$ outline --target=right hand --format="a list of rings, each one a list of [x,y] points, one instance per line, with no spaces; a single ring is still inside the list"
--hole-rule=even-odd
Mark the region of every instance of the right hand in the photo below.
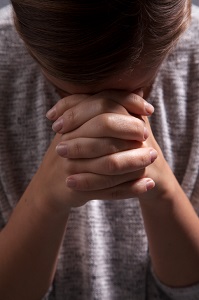
[[[153,160],[150,155],[151,148],[142,148],[142,141],[144,141],[144,122],[131,114],[138,114],[146,115],[145,106],[145,101],[140,97],[136,95],[130,97],[128,92],[120,91],[108,91],[93,96],[87,95],[73,95],[59,101],[56,105],[56,115],[54,115],[54,120],[62,116],[64,122],[62,128],[59,133],[69,132],[63,135],[57,134],[45,156],[42,164],[38,173],[41,177],[43,182],[43,186],[52,202],[60,202],[70,206],[79,206],[93,199],[123,199],[133,197],[147,191],[147,183],[151,183],[150,178],[143,178],[145,167],[152,163]],[[58,144],[63,146],[67,142],[68,154],[63,158],[56,154],[55,148]],[[69,118],[79,115],[73,122],[66,122]],[[76,185],[72,187],[75,179]],[[66,177],[68,186],[65,182]]]

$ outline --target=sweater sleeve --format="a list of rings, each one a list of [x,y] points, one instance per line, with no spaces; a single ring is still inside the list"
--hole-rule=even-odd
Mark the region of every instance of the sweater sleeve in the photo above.
[[[165,300],[199,300],[199,283],[192,286],[185,287],[179,288],[174,288],[167,286],[160,282],[160,281],[155,274],[153,270],[151,264],[150,266],[148,276],[147,284],[148,294],[152,297],[148,299]]]
[[[147,300],[155,300],[153,299],[160,300],[199,300],[199,283],[196,284],[191,286],[179,288],[174,288],[167,286],[160,281],[156,275],[153,269],[151,262],[149,262],[149,264],[147,276],[147,285],[146,283],[147,293],[148,297]],[[199,215],[199,176],[198,174],[196,182],[195,187],[190,198],[190,200],[197,214]]]
[[[185,105],[184,109],[187,113],[187,121],[189,116],[189,124],[186,125],[190,132],[191,142],[187,144],[187,148],[189,151],[189,157],[187,165],[187,169],[184,176],[180,181],[183,189],[186,193],[197,214],[199,215],[199,163],[198,159],[199,151],[199,141],[198,128],[199,120],[198,116],[199,106],[199,55],[198,46],[195,44],[198,42],[199,14],[199,8],[194,6],[193,5],[192,16],[192,23],[190,28],[179,46],[178,56],[174,55],[169,64],[172,64],[166,69],[164,79],[171,78],[176,84],[177,80],[170,75],[175,74],[176,78],[180,74],[179,70],[182,70],[181,82],[179,81],[178,89],[184,97],[179,97],[179,106],[177,106],[175,110],[173,106],[174,103],[168,102],[169,109],[168,111],[171,115],[171,110],[181,112],[182,111],[178,108],[183,106],[183,100]],[[154,272],[151,263],[149,263],[146,286],[147,290],[147,300],[199,300],[199,282],[194,285],[181,288],[174,288],[167,286],[160,281]],[[183,155],[181,151],[174,151],[171,147],[172,155],[178,153],[175,158],[175,162],[178,161],[178,158]],[[174,61],[178,66],[176,69],[178,73],[173,72]],[[184,127],[178,124],[178,129],[175,131],[178,132]],[[171,137],[173,138],[174,129],[172,128],[172,133]],[[181,113],[180,121],[182,118],[183,113]],[[191,124],[190,119],[194,122]],[[183,131],[186,135],[186,130]],[[183,88],[181,84],[183,82]],[[195,115],[193,110],[195,110]],[[192,97],[193,103],[191,100]]]

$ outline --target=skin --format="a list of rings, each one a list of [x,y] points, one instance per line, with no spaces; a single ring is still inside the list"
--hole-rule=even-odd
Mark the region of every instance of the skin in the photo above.
[[[80,126],[81,132],[73,131],[76,142],[84,145],[88,144],[88,153],[92,156],[92,148],[96,141],[100,146],[103,142],[105,153],[98,152],[98,158],[102,159],[107,156],[103,162],[104,168],[104,175],[92,179],[96,187],[90,189],[83,184],[84,191],[71,189],[66,181],[71,175],[76,174],[94,173],[95,166],[91,163],[88,171],[87,164],[82,163],[79,170],[77,160],[72,161],[58,155],[55,149],[63,140],[63,135],[57,133],[48,149],[38,170],[19,201],[8,223],[2,230],[0,234],[0,293],[3,299],[30,300],[41,299],[48,289],[54,277],[59,250],[65,233],[68,218],[71,206],[80,206],[92,199],[108,199],[112,200],[136,196],[152,188],[155,184],[151,179],[144,176],[144,169],[156,158],[149,153],[154,149],[150,147],[143,148],[143,152],[137,151],[138,146],[147,138],[148,134],[144,131],[145,123],[132,114],[149,115],[153,109],[148,107],[150,113],[146,109],[147,105],[143,98],[135,94],[123,91],[107,91],[103,94],[98,93],[99,104],[97,110],[89,110],[89,119],[96,124],[104,123],[103,128],[97,127],[93,137],[92,132],[88,132],[87,127]],[[93,95],[83,94],[66,97],[72,101],[61,100],[57,103],[60,109],[66,111],[75,104],[84,105],[86,99],[91,102]],[[131,157],[135,157],[129,169],[125,157],[131,162]],[[82,134],[88,133],[87,139],[82,141]],[[111,157],[115,153],[122,153],[121,157]],[[115,126],[120,116],[121,127]],[[86,115],[80,120],[84,124],[88,116]],[[104,132],[110,132],[104,140]],[[77,158],[82,155],[77,150]],[[106,98],[110,99],[108,106]],[[136,135],[138,142],[133,139]],[[122,139],[125,134],[127,140]],[[96,119],[92,118],[94,112]],[[96,166],[101,167],[99,162]],[[72,135],[70,140],[74,141]],[[121,99],[124,100],[121,106]]]
[[[137,196],[139,198],[148,237],[153,267],[160,280],[166,284],[177,287],[190,285],[199,281],[198,269],[199,265],[199,243],[198,239],[199,221],[189,201],[179,185],[165,160],[152,132],[147,118],[153,111],[143,98],[147,95],[147,87],[153,79],[157,70],[150,73],[145,73],[139,69],[130,74],[127,72],[108,80],[102,86],[88,87],[77,86],[56,79],[46,74],[47,78],[62,91],[62,98],[47,115],[53,122],[62,119],[62,128],[57,127],[54,122],[53,129],[56,134],[37,172],[21,198],[8,223],[0,234],[0,293],[3,299],[30,300],[41,299],[49,287],[53,279],[56,267],[58,253],[63,239],[71,207],[81,206],[92,199],[107,199],[111,201]],[[144,87],[144,96],[140,89]]]
[[[142,143],[132,144],[133,151],[137,151],[144,157],[143,149],[151,148],[156,150],[158,154],[158,158],[139,173],[135,170],[134,174],[138,178],[151,178],[155,183],[154,189],[151,180],[150,192],[143,194],[138,194],[142,211],[149,243],[150,254],[154,271],[160,280],[165,284],[174,287],[182,287],[194,284],[199,282],[199,276],[198,272],[199,262],[199,243],[198,239],[199,225],[199,220],[188,199],[179,185],[175,177],[163,156],[162,152],[153,135],[147,117],[143,117],[149,136],[143,143],[134,133],[134,139]],[[55,122],[52,127],[54,131],[62,134],[62,142],[57,148],[58,153],[63,157],[73,158],[72,163],[74,166],[75,174],[67,178],[67,182],[73,182],[73,185],[68,185],[71,189],[76,190],[87,191],[99,188],[103,188],[101,176],[101,170],[97,171],[97,160],[93,159],[92,161],[95,166],[94,173],[99,173],[98,177],[93,175],[87,176],[85,181],[85,174],[81,174],[82,171],[75,168],[75,164],[80,165],[80,159],[85,159],[85,152],[89,154],[89,147],[87,150],[85,141],[81,140],[77,146],[77,136],[84,136],[84,129],[87,134],[90,128],[92,128],[97,120],[95,112],[83,121],[78,119],[78,123],[76,123],[75,115],[79,117],[78,110],[83,115],[86,99],[84,99],[68,110],[68,103],[72,103],[74,97],[82,93],[92,93],[96,92],[91,88],[74,85],[54,78],[46,74],[49,80],[62,90],[62,96],[66,91],[66,95],[71,94],[75,95],[63,99],[49,112],[48,117]],[[135,75],[126,73],[118,79],[117,77],[107,81],[103,86],[96,87],[97,96],[97,101],[99,101],[99,96],[105,96],[100,90],[115,89],[115,98],[118,102],[117,93],[117,89],[125,91],[137,91],[142,87],[144,93],[140,96],[148,97],[150,83],[155,77],[157,70],[152,70],[142,75],[141,69]],[[129,160],[127,155],[118,156],[117,167],[122,168],[122,161],[118,161],[121,158],[130,165],[134,159]],[[100,140],[95,139],[96,148],[101,149],[97,156],[106,154]],[[116,194],[124,198],[123,190],[119,190]],[[120,105],[125,105],[125,100],[121,98]],[[88,111],[91,104],[88,104],[86,112],[87,116],[89,115]],[[69,124],[68,119],[73,115],[73,120]],[[95,97],[93,97],[91,102],[95,101]],[[119,111],[115,113],[124,113]],[[139,111],[135,112],[139,115]],[[78,152],[74,150],[78,148]]]
[[[118,78],[112,78],[102,85],[96,87],[75,86],[52,77],[48,74],[44,73],[47,78],[59,91],[69,97],[61,99],[54,108],[56,111],[51,110],[50,114],[55,113],[54,118],[58,118],[52,127],[54,131],[61,134],[61,142],[56,148],[58,153],[63,157],[67,158],[68,169],[72,175],[67,177],[67,182],[68,188],[72,184],[76,183],[76,190],[86,191],[95,191],[91,194],[90,199],[101,199],[101,195],[97,195],[98,190],[104,190],[107,186],[106,182],[112,180],[111,187],[118,188],[119,184],[135,179],[143,178],[144,172],[143,167],[153,162],[157,156],[157,152],[151,147],[144,146],[143,141],[147,139],[149,134],[144,121],[129,114],[137,115],[142,114],[149,115],[154,111],[153,107],[137,94],[144,95],[140,88],[145,81],[146,86],[155,76],[157,69],[147,75],[143,81],[143,77],[137,80],[136,84],[132,85],[132,75],[125,73]],[[154,182],[148,178],[147,180],[148,186],[145,191],[149,188],[154,186]],[[129,91],[131,90],[137,90],[136,94]],[[129,166],[128,163],[133,157],[133,161]],[[98,167],[100,176],[96,175]],[[90,185],[87,190],[86,183]],[[83,200],[84,193],[80,196]],[[132,178],[132,170],[135,171]],[[93,93],[95,88],[97,93]],[[143,148],[138,151],[138,147]],[[107,91],[108,86],[111,88]]]

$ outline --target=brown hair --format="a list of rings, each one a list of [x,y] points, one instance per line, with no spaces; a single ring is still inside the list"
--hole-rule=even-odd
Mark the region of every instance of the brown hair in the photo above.
[[[185,0],[101,0],[12,0],[14,15],[15,25],[19,34],[24,41],[30,53],[48,73],[60,79],[81,84],[95,83],[118,72],[120,70],[132,68],[139,63],[141,57],[148,66],[158,64],[172,48],[177,39],[186,28],[190,17],[190,12],[191,0]]]

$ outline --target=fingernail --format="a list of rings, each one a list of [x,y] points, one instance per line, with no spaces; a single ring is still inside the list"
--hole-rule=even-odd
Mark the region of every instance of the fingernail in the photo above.
[[[61,156],[67,157],[67,145],[65,144],[58,144],[56,148],[57,153]]]
[[[56,108],[54,107],[52,108],[46,113],[46,117],[51,120],[52,119],[56,116]]]
[[[151,179],[149,179],[148,181],[147,179],[146,186],[147,191],[148,191],[154,188],[155,186],[155,182]]]
[[[76,180],[72,178],[68,178],[66,181],[66,183],[69,188],[73,188],[76,187]]]
[[[151,162],[152,164],[154,162],[157,157],[158,154],[156,150],[152,149],[150,152]]]
[[[147,115],[149,115],[153,114],[154,110],[154,108],[150,103],[146,102],[145,103],[145,110]]]
[[[146,127],[144,127],[144,140],[146,140],[148,138],[149,134],[149,133]]]
[[[59,119],[55,122],[54,123],[52,126],[52,129],[56,132],[58,132],[62,129],[63,125],[63,119]]]

